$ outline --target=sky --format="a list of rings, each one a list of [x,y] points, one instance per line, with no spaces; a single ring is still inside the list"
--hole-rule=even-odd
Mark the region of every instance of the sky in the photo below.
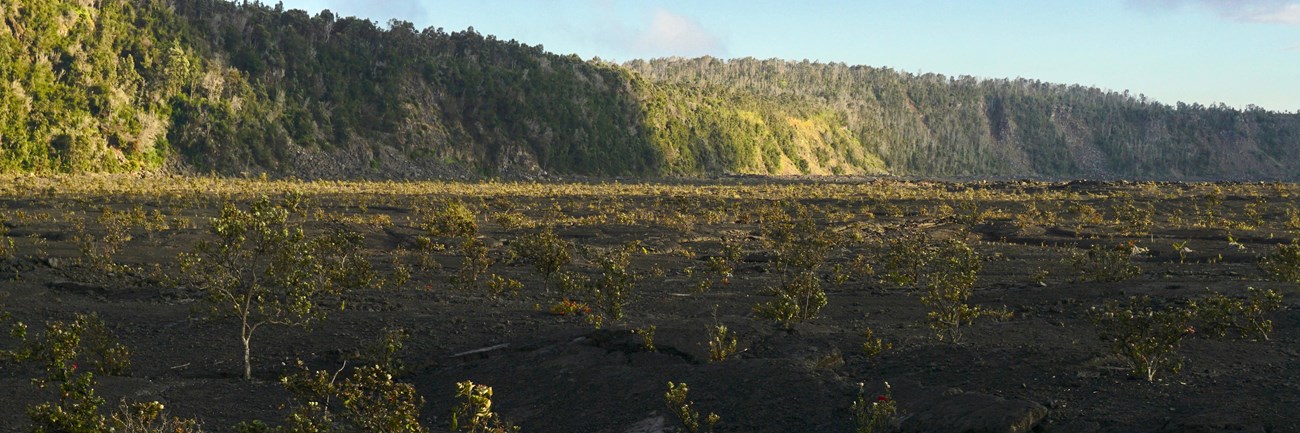
[[[450,32],[473,27],[478,33],[545,47],[546,51],[621,62],[638,58],[714,56],[720,58],[777,58],[888,67],[901,71],[987,78],[1025,78],[1128,92],[1164,103],[1226,104],[1240,109],[1253,105],[1276,111],[1300,112],[1300,0],[896,0],[744,0],[284,0],[283,7],[316,13],[326,8],[338,15],[367,18],[383,24],[394,18],[413,23],[417,28],[438,27]]]

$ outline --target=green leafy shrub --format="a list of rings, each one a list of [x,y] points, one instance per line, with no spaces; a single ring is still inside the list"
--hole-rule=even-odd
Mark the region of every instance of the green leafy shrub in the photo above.
[[[497,212],[492,215],[492,220],[505,229],[510,230],[524,229],[534,227],[537,223],[524,214],[517,212]]]
[[[33,424],[33,433],[99,433],[105,430],[107,418],[99,412],[106,400],[96,394],[94,388],[95,384],[93,372],[74,374],[75,368],[68,370],[66,379],[53,381],[58,384],[58,400],[51,402],[43,402],[27,407],[27,413]],[[51,383],[42,380],[39,385],[44,388]]]
[[[1274,324],[1266,316],[1282,307],[1282,295],[1272,290],[1262,290],[1251,287],[1247,291],[1247,296],[1243,298],[1234,298],[1218,293],[1212,293],[1194,303],[1200,330],[1203,335],[1215,337],[1226,337],[1231,331],[1243,338],[1268,340]]]
[[[1131,256],[1133,249],[1131,245],[1122,244],[1111,247],[1098,244],[1093,246],[1084,252],[1071,255],[1070,260],[1073,267],[1078,270],[1081,279],[1085,281],[1110,282],[1122,281],[1140,275],[1141,269],[1136,265],[1132,263]]]
[[[729,330],[724,324],[715,324],[711,329],[711,337],[708,343],[708,353],[710,362],[724,362],[738,352],[738,339]]]
[[[1104,223],[1104,218],[1101,212],[1092,206],[1084,203],[1074,203],[1069,206],[1069,211],[1074,214],[1074,231],[1076,238],[1082,239],[1085,233],[1085,229],[1089,227],[1094,227]]]
[[[103,321],[97,315],[93,314],[76,314],[73,321],[52,321],[46,323],[43,334],[30,336],[26,323],[11,322],[9,335],[18,342],[18,347],[0,352],[0,358],[16,362],[33,361],[43,364],[49,381],[65,381],[70,379],[81,362],[89,365],[93,371],[103,374],[117,376],[124,375],[131,366],[131,354],[129,348],[119,342]],[[10,320],[7,312],[0,319]]]
[[[559,273],[572,262],[572,245],[567,241],[559,237],[550,226],[538,232],[518,235],[510,244],[510,248],[515,256],[532,263],[537,272],[546,278],[548,284],[559,286],[559,282],[555,281]]]
[[[494,261],[489,255],[489,249],[483,241],[473,238],[469,238],[461,243],[460,248],[462,256],[462,263],[454,279],[455,283],[468,291],[479,286],[480,278],[487,273]]]
[[[27,326],[20,322],[11,322],[9,335],[19,343],[17,348],[0,350],[0,359],[16,362],[37,362],[43,364],[46,376],[33,381],[39,388],[57,387],[57,399],[39,403],[27,407],[27,413],[33,424],[33,431],[40,433],[99,433],[124,425],[118,421],[122,416],[115,414],[111,420],[100,412],[106,401],[95,392],[95,372],[118,375],[123,374],[130,364],[130,351],[109,332],[106,325],[95,315],[78,314],[72,322],[52,321],[46,323],[42,335],[29,335]],[[92,367],[82,372],[79,363],[87,363]],[[176,425],[188,426],[194,423],[177,421]],[[6,322],[12,318],[6,313],[0,316]]]
[[[739,243],[723,238],[721,249],[717,255],[706,257],[703,271],[698,271],[694,268],[687,268],[688,275],[700,277],[693,287],[697,293],[703,293],[718,284],[729,285],[734,275],[735,267],[742,259],[742,249]]]
[[[884,281],[899,287],[913,287],[919,284],[930,263],[935,257],[936,252],[934,248],[930,247],[931,241],[923,235],[903,235],[887,241],[882,259],[883,272],[881,276]]]
[[[893,344],[877,336],[872,328],[868,327],[864,333],[865,341],[862,346],[863,354],[874,363],[887,351],[893,349]]]
[[[891,386],[885,381],[885,393],[870,399],[863,390],[863,385],[859,384],[859,395],[850,408],[853,414],[856,426],[855,433],[887,433],[897,430],[900,420],[898,414],[897,404],[893,398]]]
[[[1182,362],[1177,353],[1183,339],[1196,331],[1192,325],[1197,313],[1194,303],[1184,306],[1175,305],[1159,309],[1153,308],[1148,297],[1132,297],[1127,302],[1111,301],[1100,307],[1093,307],[1092,319],[1102,339],[1110,343],[1112,353],[1122,357],[1128,364],[1133,375],[1153,382],[1159,372],[1166,371],[1177,372],[1181,370]]]
[[[1260,260],[1260,266],[1265,272],[1269,279],[1276,281],[1300,283],[1300,237],[1287,244],[1279,244],[1271,254],[1267,255]]]
[[[932,329],[936,331],[938,338],[942,341],[959,342],[962,336],[962,327],[970,324],[978,317],[993,314],[993,312],[967,303],[982,265],[978,254],[962,241],[951,239],[940,245],[934,255],[927,274],[923,279],[925,290],[921,297],[921,302],[931,310],[926,314]]]
[[[478,234],[477,214],[462,202],[458,200],[450,200],[440,204],[431,212],[425,214],[421,226],[429,235],[435,237],[468,239]]]
[[[1271,289],[1262,290],[1248,287],[1248,295],[1246,300],[1242,301],[1239,318],[1234,327],[1245,337],[1268,340],[1274,324],[1266,316],[1270,313],[1282,308],[1282,295]]]
[[[202,428],[198,421],[193,419],[183,419],[164,415],[164,404],[154,401],[139,403],[132,403],[122,400],[118,408],[108,419],[109,431],[113,433],[202,433]]]
[[[132,238],[130,232],[133,220],[131,212],[121,212],[105,207],[96,219],[97,224],[102,228],[103,233],[100,237],[95,235],[86,227],[85,218],[70,218],[74,240],[78,246],[82,259],[93,269],[101,272],[110,273],[119,271],[120,266],[115,263],[114,259],[119,250]]]
[[[796,323],[815,318],[828,301],[820,276],[812,271],[807,270],[784,276],[781,285],[764,290],[766,294],[775,298],[769,301],[756,305],[754,310],[757,315],[771,319],[788,328]]]
[[[405,366],[398,354],[403,348],[405,343],[410,337],[410,333],[401,327],[388,327],[383,330],[377,338],[364,345],[360,351],[360,359],[368,364],[380,367],[385,371],[392,373],[400,373],[405,370]]]
[[[296,403],[286,419],[285,426],[277,431],[285,433],[321,433],[341,431],[354,431],[364,433],[424,433],[428,430],[419,423],[419,410],[425,402],[412,385],[394,381],[391,374],[381,366],[375,365],[355,368],[340,381],[339,376],[341,372],[310,371],[299,361],[299,372],[282,379],[282,383],[295,397]]]
[[[4,219],[5,218],[0,218],[0,259],[11,259],[16,257],[16,252],[14,240],[9,235],[10,230]],[[0,214],[1,217],[4,214]]]
[[[520,282],[511,278],[501,276],[496,274],[491,274],[487,280],[486,285],[490,296],[497,297],[507,294],[518,296],[524,285]]]
[[[574,316],[587,315],[591,313],[590,305],[572,300],[566,298],[552,305],[549,310],[550,314],[560,316]]]
[[[1154,207],[1149,203],[1137,203],[1130,193],[1120,193],[1112,198],[1111,210],[1114,215],[1114,224],[1119,235],[1123,236],[1136,237],[1148,235],[1153,224]]]
[[[807,208],[798,205],[792,212],[765,224],[763,230],[766,247],[775,253],[776,257],[772,264],[774,272],[780,274],[780,283],[765,290],[765,294],[775,298],[755,305],[754,311],[757,315],[771,319],[788,328],[796,323],[816,318],[828,301],[823,285],[822,269],[839,241],[830,231],[820,230]]]
[[[1196,205],[1196,213],[1198,217],[1198,222],[1200,226],[1208,228],[1220,228],[1226,226],[1221,209],[1225,198],[1224,192],[1221,187],[1216,185],[1212,190],[1201,196]]]
[[[648,351],[653,352],[657,350],[655,343],[655,337],[657,329],[656,325],[649,325],[633,330],[636,334],[642,337],[642,348]]]
[[[606,320],[617,321],[624,319],[624,308],[634,298],[636,285],[642,277],[630,267],[632,253],[642,250],[639,242],[631,242],[620,247],[608,250],[587,250],[588,259],[599,268],[599,277],[588,280],[586,286],[597,314],[588,317],[594,318],[596,325]]]
[[[668,390],[665,394],[665,400],[669,410],[676,415],[680,423],[679,432],[690,433],[710,433],[714,431],[714,427],[720,420],[720,416],[711,412],[706,416],[702,417],[688,398],[689,389],[686,383],[676,384],[670,381],[668,385]]]
[[[983,264],[979,256],[967,243],[955,238],[935,242],[922,235],[909,235],[890,240],[883,259],[885,281],[905,287],[913,287],[920,291],[920,301],[928,308],[927,317],[930,325],[940,340],[959,342],[962,336],[962,328],[980,317],[987,316],[1007,317],[1007,312],[987,309],[967,304]]]
[[[462,401],[453,411],[450,418],[452,432],[480,433],[505,433],[518,432],[520,428],[506,422],[496,413],[492,409],[492,403],[493,391],[492,387],[467,381],[457,383],[457,397]]]
[[[110,376],[124,376],[131,367],[131,353],[128,347],[120,343],[115,335],[110,331],[105,323],[95,314],[77,316],[76,323],[81,329],[82,337],[82,343],[86,349],[89,364],[94,370]]]

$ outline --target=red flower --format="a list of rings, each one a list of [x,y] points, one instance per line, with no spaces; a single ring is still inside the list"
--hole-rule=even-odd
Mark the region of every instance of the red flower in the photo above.
[[[876,400],[878,402],[882,402],[880,403],[886,402],[890,399],[887,396],[883,395],[879,395]]]

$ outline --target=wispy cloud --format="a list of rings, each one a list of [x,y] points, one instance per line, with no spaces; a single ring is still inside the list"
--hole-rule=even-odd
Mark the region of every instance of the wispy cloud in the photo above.
[[[724,55],[726,50],[719,37],[693,19],[664,9],[655,9],[648,26],[638,34],[634,42],[636,50],[660,55],[696,56],[705,55]]]
[[[1197,7],[1211,10],[1223,18],[1241,22],[1278,24],[1289,25],[1300,25],[1300,1],[1292,0],[1127,0],[1130,5],[1139,8],[1154,11],[1172,10],[1187,7]]]
[[[721,37],[692,18],[664,8],[640,8],[633,6],[629,9],[629,4],[608,0],[595,0],[590,3],[600,24],[593,26],[569,26],[570,31],[595,44],[606,47],[621,56],[635,58],[668,57],[672,56],[695,57],[706,55],[723,56],[727,55],[727,48]]]
[[[1246,16],[1249,21],[1293,25],[1300,25],[1300,4],[1288,4],[1278,8],[1259,12]]]

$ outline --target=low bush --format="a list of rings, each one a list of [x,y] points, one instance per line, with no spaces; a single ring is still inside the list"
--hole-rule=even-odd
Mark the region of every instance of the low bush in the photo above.
[[[664,394],[667,407],[678,418],[680,425],[679,432],[690,433],[710,433],[714,431],[714,427],[720,420],[720,416],[711,412],[703,417],[694,407],[694,403],[688,399],[689,388],[686,383],[676,384],[668,382],[668,391]]]
[[[1069,259],[1073,267],[1078,271],[1080,279],[1084,281],[1109,282],[1117,282],[1141,275],[1141,270],[1137,265],[1133,264],[1131,258],[1134,248],[1130,245],[1122,244],[1110,247],[1098,244],[1085,251],[1072,254]]]
[[[1148,297],[1132,297],[1127,302],[1111,301],[1100,307],[1093,307],[1092,319],[1102,339],[1110,343],[1111,351],[1125,360],[1134,376],[1153,382],[1159,373],[1164,371],[1177,372],[1181,370],[1182,362],[1177,353],[1184,338],[1194,333],[1193,321],[1197,313],[1195,305],[1173,305],[1163,308],[1153,308]]]
[[[1295,283],[1300,283],[1300,237],[1287,244],[1280,244],[1269,254],[1260,259],[1260,266],[1270,280]]]
[[[1218,293],[1211,293],[1205,297],[1194,302],[1194,307],[1197,313],[1197,321],[1202,334],[1213,337],[1226,337],[1231,332],[1242,338],[1268,340],[1273,328],[1273,322],[1266,316],[1282,307],[1282,295],[1273,290],[1262,290],[1251,287],[1247,291],[1247,295],[1242,298],[1234,298]]]
[[[708,353],[710,362],[722,362],[727,360],[737,353],[738,347],[738,340],[732,332],[723,324],[717,324],[711,327],[711,336],[708,342]]]
[[[900,421],[898,414],[897,404],[893,398],[892,390],[889,384],[885,381],[885,393],[872,397],[867,396],[863,390],[863,385],[859,383],[859,395],[850,407],[856,424],[855,433],[886,433],[896,431]]]
[[[502,419],[492,408],[493,388],[488,386],[467,381],[457,383],[457,397],[461,399],[461,403],[457,406],[450,416],[451,432],[482,433],[504,433],[519,432],[519,427],[510,424]]]

